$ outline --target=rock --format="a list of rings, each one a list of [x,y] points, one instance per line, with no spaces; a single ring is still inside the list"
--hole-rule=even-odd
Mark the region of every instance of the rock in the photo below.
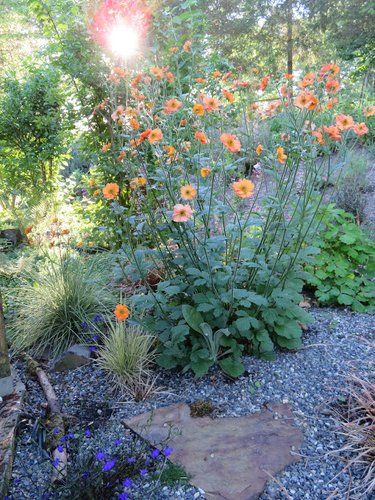
[[[193,485],[204,490],[208,499],[247,500],[258,498],[270,477],[274,476],[288,465],[299,460],[298,456],[291,453],[292,447],[299,448],[303,440],[302,432],[293,425],[293,416],[287,404],[271,404],[264,410],[256,414],[252,414],[242,417],[213,419],[209,417],[191,418],[189,405],[183,404],[176,404],[171,406],[157,409],[126,421],[125,424],[155,445],[170,437],[167,444],[174,449],[171,460],[181,464],[190,476]],[[278,419],[273,418],[277,413]]]
[[[58,372],[62,372],[66,371],[73,370],[81,366],[88,364],[91,360],[91,353],[89,348],[85,345],[75,344],[62,354],[61,357],[56,360],[53,365],[53,370]]]
[[[9,241],[15,246],[16,246],[24,242],[24,236],[22,232],[18,229],[8,228],[10,229],[1,230],[0,233],[0,237]]]

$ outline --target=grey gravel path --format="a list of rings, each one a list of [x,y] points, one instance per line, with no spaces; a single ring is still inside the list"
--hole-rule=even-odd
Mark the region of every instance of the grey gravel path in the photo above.
[[[337,432],[338,428],[328,404],[336,403],[346,384],[346,377],[352,372],[369,378],[374,375],[375,318],[365,314],[354,314],[345,310],[325,308],[312,310],[315,321],[304,336],[304,347],[298,352],[279,352],[275,361],[270,362],[249,357],[245,359],[246,371],[245,375],[233,383],[216,370],[202,379],[196,380],[190,375],[173,374],[161,372],[159,382],[165,392],[143,403],[116,401],[110,392],[110,383],[94,366],[87,366],[66,374],[50,374],[65,411],[83,422],[96,420],[99,427],[109,420],[112,428],[122,419],[158,407],[181,401],[190,402],[200,399],[209,399],[215,405],[217,417],[243,415],[259,411],[268,402],[289,402],[296,416],[296,424],[302,428],[305,437],[301,452],[301,461],[290,466],[273,481],[269,482],[260,500],[288,498],[295,500],[345,499],[350,480],[353,489],[361,482],[361,471],[352,471],[352,478],[347,472],[340,473],[344,465],[336,456],[326,454],[340,447],[343,441]],[[15,482],[12,491],[15,499],[34,499],[35,488],[31,488],[25,496],[16,496],[30,487],[21,473],[25,463],[32,474],[32,485],[42,480],[45,472],[37,466],[37,453],[31,444],[27,444],[28,436],[21,432],[21,444],[18,448],[14,471]],[[155,498],[202,498],[201,493],[193,488],[163,489]],[[30,393],[29,401],[34,415],[39,411],[42,400],[40,392],[33,382],[28,382]]]

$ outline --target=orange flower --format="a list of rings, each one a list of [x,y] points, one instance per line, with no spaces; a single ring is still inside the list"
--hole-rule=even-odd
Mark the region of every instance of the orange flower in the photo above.
[[[192,43],[190,40],[187,40],[183,45],[183,50],[186,52],[190,52]]]
[[[336,126],[337,126],[339,130],[347,130],[353,127],[354,123],[354,122],[353,118],[349,115],[345,115],[341,114],[336,116],[335,120],[336,122]]]
[[[280,147],[277,148],[277,159],[279,162],[280,163],[285,163],[287,159],[287,156],[284,151],[284,148],[280,146]]]
[[[137,119],[133,117],[134,118],[131,118],[129,122],[130,126],[133,130],[138,130],[140,127],[140,125]]]
[[[218,70],[216,70],[212,73],[212,77],[214,78],[218,78],[221,77],[222,73]]]
[[[223,133],[220,137],[220,140],[223,144],[230,152],[235,153],[240,151],[241,149],[241,144],[239,140],[235,135],[227,133]]]
[[[196,83],[203,84],[207,83],[205,82],[207,81],[203,78],[199,77],[195,79]]]
[[[207,137],[203,131],[196,131],[194,136],[196,140],[197,140],[202,143],[201,144],[205,145],[209,142]]]
[[[185,127],[187,124],[187,120],[185,119],[181,119],[180,124],[181,127]]]
[[[198,116],[203,116],[205,112],[204,106],[202,104],[198,103],[195,103],[193,107],[193,113],[197,115]]]
[[[261,81],[259,88],[262,92],[263,91],[267,88],[270,78],[270,76],[266,76],[262,78]]]
[[[204,178],[208,177],[210,175],[211,171],[211,169],[207,167],[202,167],[200,171],[200,175]]]
[[[115,159],[119,162],[121,162],[126,155],[126,152],[122,150],[122,152],[121,150],[117,158]]]
[[[105,199],[113,200],[114,199],[118,196],[119,192],[119,187],[117,183],[107,183],[105,187],[104,187],[102,191]]]
[[[361,122],[363,123],[358,123],[354,124],[353,129],[354,133],[359,136],[361,136],[367,134],[369,130],[365,123]]]
[[[261,155],[263,151],[263,146],[260,144],[259,143],[256,149],[256,153],[257,155]]]
[[[249,198],[253,194],[255,186],[254,186],[253,182],[247,179],[241,179],[233,183],[232,187],[235,194],[239,197],[245,199],[245,198]]]
[[[178,47],[174,46],[170,48],[170,53],[174,54],[178,52],[179,48],[178,50]]]
[[[325,88],[328,94],[329,93],[336,93],[338,92],[340,88],[340,84],[338,81],[331,78],[326,83]]]
[[[183,103],[174,98],[167,100],[164,107],[164,112],[167,114],[171,114],[176,112],[181,108],[182,104]]]
[[[322,145],[326,144],[325,143],[325,140],[324,140],[322,131],[320,129],[316,129],[318,130],[312,131],[312,135],[315,137],[316,142],[317,142]]]
[[[192,208],[188,205],[176,204],[173,209],[172,221],[177,222],[187,222],[192,216],[193,212]]]
[[[287,86],[285,84],[280,87],[280,94],[285,98],[287,98],[289,94],[288,93]]]
[[[364,114],[367,118],[370,117],[374,116],[375,114],[375,106],[371,106],[365,109],[364,110]]]
[[[315,74],[313,73],[307,73],[303,78],[298,84],[299,87],[304,89],[305,88],[309,86],[313,85],[315,78]]]
[[[150,69],[150,73],[158,80],[160,81],[163,78],[164,74],[164,69],[160,67],[156,66]]]
[[[163,147],[169,157],[172,158],[174,157],[176,153],[176,149],[171,145],[167,145]]]
[[[294,102],[297,107],[302,108],[309,109],[313,109],[317,106],[318,102],[317,98],[311,93],[309,92],[301,92],[296,98]]]
[[[219,108],[221,103],[220,102],[218,99],[210,96],[205,96],[203,99],[203,101],[204,109],[209,112],[213,111],[217,111]]]
[[[33,227],[32,225],[29,225],[25,228],[24,232],[26,236],[27,235],[32,231]]]
[[[103,144],[102,149],[101,147],[101,151],[105,153],[106,152],[110,149],[112,145],[110,141],[109,143]]]
[[[294,77],[294,75],[289,73],[285,73],[284,76],[286,79],[293,79]]]
[[[94,187],[96,184],[96,180],[94,178],[90,178],[89,181],[89,185],[90,187]]]
[[[335,64],[331,64],[333,63],[329,64],[323,65],[320,71],[320,75],[322,78],[328,75],[337,75],[340,71],[340,67]]]
[[[341,139],[340,131],[339,130],[337,126],[333,125],[329,126],[323,126],[323,129],[326,134],[328,134],[331,139],[335,141],[340,141]]]
[[[133,178],[130,182],[130,188],[134,190],[138,188],[138,187],[142,187],[145,186],[147,181],[145,177],[140,176]]]
[[[115,308],[114,313],[115,316],[118,321],[124,321],[128,318],[130,314],[129,310],[127,306],[123,304],[117,304]]]
[[[163,136],[163,134],[160,128],[152,129],[148,136],[148,140],[150,144],[153,144],[158,141],[162,140]]]
[[[185,200],[191,200],[195,198],[197,194],[197,192],[195,188],[191,185],[184,185],[186,186],[182,186],[180,189],[181,198]]]
[[[100,189],[95,190],[92,194],[93,196],[94,197],[98,197],[100,193]]]
[[[168,83],[172,84],[174,81],[174,76],[172,72],[167,72],[165,76],[166,76]]]
[[[233,103],[235,101],[235,97],[234,96],[229,90],[225,89],[223,89],[222,92],[223,96],[231,103]]]

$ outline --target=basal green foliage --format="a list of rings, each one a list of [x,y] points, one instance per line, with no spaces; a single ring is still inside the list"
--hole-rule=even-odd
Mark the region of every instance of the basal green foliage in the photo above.
[[[315,294],[321,304],[337,304],[351,307],[354,310],[362,312],[373,309],[375,304],[375,283],[370,279],[374,276],[375,266],[375,244],[367,236],[363,229],[355,223],[353,216],[331,204],[323,209],[323,228],[319,233],[316,244],[320,249],[320,253],[316,257],[314,265],[310,265],[305,268],[311,275],[308,281],[315,289]]]
[[[90,321],[95,315],[105,312],[106,308],[114,306],[114,299],[107,287],[108,275],[105,259],[98,257],[84,258],[78,255],[71,255],[67,254],[49,261],[38,270],[25,271],[15,292],[15,310],[14,315],[10,322],[9,329],[12,349],[16,351],[31,349],[36,352],[42,352],[48,348],[55,356],[74,343],[84,343],[88,340],[83,323]]]

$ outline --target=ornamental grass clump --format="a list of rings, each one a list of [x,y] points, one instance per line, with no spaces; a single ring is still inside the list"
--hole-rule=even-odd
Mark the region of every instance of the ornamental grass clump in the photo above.
[[[79,343],[86,343],[89,335],[85,326],[99,314],[103,313],[115,304],[114,298],[108,286],[108,280],[107,259],[103,257],[91,257],[87,258],[73,253],[63,253],[58,257],[52,254],[39,270],[28,270],[23,273],[14,294],[15,298],[14,312],[9,325],[9,331],[12,350],[18,352],[28,349],[37,354],[50,350],[53,356],[57,356],[72,344]]]
[[[153,364],[155,360],[155,337],[145,332],[143,328],[137,325],[131,325],[124,322],[125,318],[119,306],[125,308],[126,306],[120,304],[116,306],[115,312],[117,319],[121,314],[121,319],[115,322],[107,318],[106,321],[106,332],[101,334],[102,345],[98,349],[98,354],[97,363],[104,371],[108,373],[114,383],[115,389],[124,395],[129,396],[137,400],[142,400],[149,396],[157,390],[156,383],[156,379],[151,370]]]

